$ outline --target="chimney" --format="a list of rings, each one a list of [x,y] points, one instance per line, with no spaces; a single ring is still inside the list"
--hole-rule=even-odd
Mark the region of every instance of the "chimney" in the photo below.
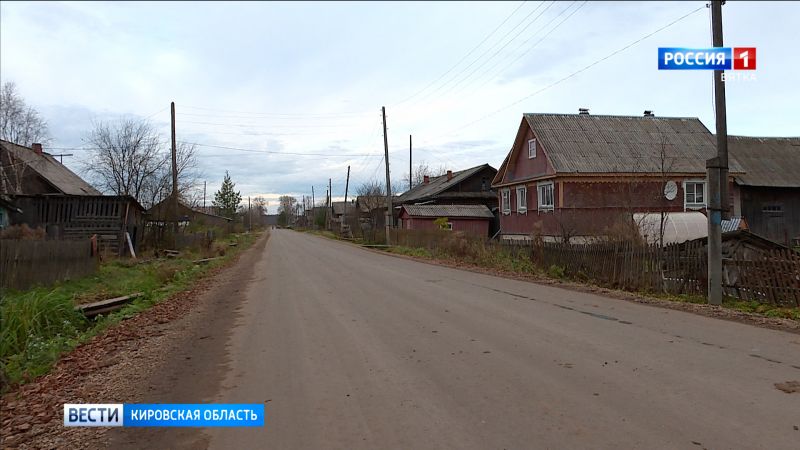
[[[430,177],[428,175],[424,175],[423,180],[423,184],[428,185],[430,181]]]
[[[32,150],[38,155],[42,155],[43,151],[42,144],[40,143],[33,143],[31,146]]]
[[[452,170],[447,170],[447,179],[448,181],[452,180]]]
[[[643,114],[644,117],[654,117],[654,114],[652,110],[645,110]]]
[[[589,109],[587,108],[579,108],[579,115],[589,115]]]

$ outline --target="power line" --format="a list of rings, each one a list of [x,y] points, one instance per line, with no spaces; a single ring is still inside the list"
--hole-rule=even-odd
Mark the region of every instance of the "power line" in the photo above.
[[[447,94],[467,80],[480,69],[486,65],[490,61],[500,54],[500,52],[516,39],[532,25],[546,12],[556,3],[553,0],[548,6],[521,29],[510,39],[493,53],[490,57],[486,59],[454,84],[439,95],[441,97]],[[513,29],[506,34],[507,37]],[[489,52],[487,51],[481,57]],[[536,11],[535,9],[531,14]],[[505,38],[505,35],[501,40]]]
[[[348,157],[377,156],[373,154],[344,154],[322,153],[291,152],[284,152],[264,150],[249,149],[245,148],[225,146],[184,141],[178,141],[181,143],[189,145],[195,145],[201,147],[215,148],[247,152],[255,153],[283,155],[300,156],[310,156],[333,157]]]
[[[509,63],[504,66],[500,71],[493,73],[487,78],[477,87],[471,91],[471,94],[487,84],[489,82],[497,76],[503,73],[531,51],[534,49],[565,22],[586,5],[588,1],[584,1],[568,15],[545,34],[530,47],[519,55]],[[573,2],[568,7],[563,9],[560,13],[555,16],[539,30],[543,30],[554,21],[560,17],[577,2]],[[517,49],[522,47],[538,34],[537,32],[519,45]],[[485,73],[490,73],[492,69],[498,66],[499,62],[498,63],[489,68]],[[463,91],[463,89],[455,93],[457,94]]]
[[[274,112],[262,112],[242,111],[238,111],[186,105],[181,105],[181,108],[210,111],[215,111],[236,114],[242,114],[264,116],[287,117],[309,118],[320,117],[351,116],[364,116],[372,113],[372,111],[350,112],[322,113],[296,113]]]
[[[410,100],[423,92],[443,78],[451,72],[482,45],[502,27],[527,1],[522,1],[500,24],[481,41],[451,67],[441,75],[426,85],[424,88],[408,97],[393,105],[395,107]]]
[[[468,65],[462,69],[462,72],[467,70],[484,57],[488,53],[495,48],[496,45],[504,41],[506,37],[526,21],[532,15],[542,7],[546,2],[543,1],[532,11],[513,27],[495,43],[495,44],[488,48]],[[458,73],[454,76],[434,90],[430,92],[421,99],[421,101],[426,100],[452,82],[458,78]],[[523,30],[523,31],[539,17],[538,15],[534,20],[529,23]],[[548,8],[555,2],[553,0]]]
[[[701,6],[665,25],[645,35],[638,39],[615,51],[564,77],[550,84],[507,105],[484,116],[425,142],[428,143],[437,138],[449,135],[475,124],[520,103],[545,91],[577,75],[614,56],[679,22],[699,11],[706,6]]]

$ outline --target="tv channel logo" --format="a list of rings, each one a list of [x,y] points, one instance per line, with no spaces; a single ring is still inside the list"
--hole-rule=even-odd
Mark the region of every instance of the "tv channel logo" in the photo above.
[[[101,427],[118,427],[123,426],[123,404],[64,404],[64,426]]]
[[[733,47],[695,48],[659,47],[658,52],[658,70],[756,70],[756,47]]]

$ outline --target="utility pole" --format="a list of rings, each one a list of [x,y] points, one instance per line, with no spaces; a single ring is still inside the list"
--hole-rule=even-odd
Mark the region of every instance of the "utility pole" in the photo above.
[[[311,213],[312,218],[312,222],[314,225],[315,228],[316,226],[316,222],[315,224],[316,219],[315,202],[314,188],[312,185],[312,215]]]
[[[722,215],[724,219],[730,219],[730,214],[728,190],[728,164],[726,99],[724,77],[724,70],[713,70],[714,82],[714,86],[716,121],[717,156],[718,157],[721,171],[720,176],[719,190],[721,198]],[[712,47],[723,47],[722,8],[724,1],[718,0],[712,0],[711,4],[712,24]]]
[[[410,191],[413,187],[413,181],[412,150],[412,135],[409,135],[409,189]]]
[[[328,197],[328,206],[327,210],[328,218],[327,227],[328,229],[332,229],[331,223],[332,221],[332,189],[331,178],[329,178]]]
[[[390,232],[392,225],[393,213],[391,191],[389,161],[388,142],[386,120],[385,107],[382,107],[383,128],[385,155],[386,189],[386,197],[387,209],[385,217],[386,225],[385,223],[386,235],[386,245],[391,245],[391,239]]]
[[[348,166],[347,172],[346,185],[344,201],[344,208],[341,226],[341,229],[344,230],[346,226],[347,204],[348,196],[349,182],[350,170],[350,166]]]
[[[720,305],[722,301],[722,261],[721,222],[723,217],[728,218],[728,165],[726,112],[724,70],[713,70],[716,125],[717,157],[708,160],[706,164],[708,179],[708,203],[707,207],[708,225],[707,265],[708,269],[708,303],[712,305]],[[723,47],[722,17],[721,12],[722,0],[711,0],[712,30],[712,47]]]
[[[206,208],[206,181],[204,181],[204,185],[203,208],[203,212],[206,213],[207,213]]]
[[[175,103],[171,101],[171,148],[172,170],[172,202],[174,218],[174,230],[177,234],[178,226],[179,213],[178,192],[178,174],[177,167],[176,144],[175,108]]]
[[[252,212],[251,205],[250,196],[248,196],[248,231],[252,232]]]

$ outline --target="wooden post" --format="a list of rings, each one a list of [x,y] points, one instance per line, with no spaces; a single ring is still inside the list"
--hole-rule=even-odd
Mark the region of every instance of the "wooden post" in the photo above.
[[[386,225],[385,223],[386,233],[386,245],[391,245],[391,240],[390,231],[392,227],[393,216],[392,197],[390,178],[388,143],[385,107],[382,107],[383,129],[384,138],[385,158],[386,188],[386,197],[387,209],[385,217]]]
[[[171,148],[172,170],[172,201],[174,224],[174,231],[177,235],[178,227],[179,204],[178,201],[178,174],[177,167],[176,144],[175,106],[175,102],[171,102]]]
[[[346,185],[344,201],[344,209],[341,226],[340,228],[343,230],[345,229],[347,213],[347,204],[348,196],[349,182],[350,170],[350,166],[348,166],[347,172]]]

